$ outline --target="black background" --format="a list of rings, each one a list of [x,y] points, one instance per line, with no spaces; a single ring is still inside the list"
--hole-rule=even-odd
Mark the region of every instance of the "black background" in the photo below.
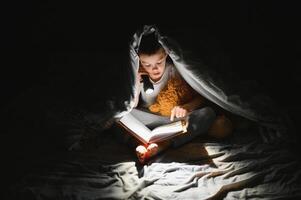
[[[1,49],[3,49],[3,55],[1,71],[1,95],[4,102],[3,106],[8,103],[21,91],[34,85],[43,85],[61,74],[53,66],[54,62],[62,64],[64,73],[69,73],[68,78],[72,77],[72,73],[81,73],[80,63],[95,67],[105,62],[109,63],[111,58],[103,59],[103,55],[110,54],[119,55],[126,51],[128,42],[133,33],[144,24],[155,24],[164,30],[185,30],[193,32],[204,30],[213,37],[227,59],[227,67],[231,66],[230,70],[245,72],[246,78],[257,80],[282,104],[298,102],[297,96],[300,83],[299,75],[300,71],[299,66],[300,62],[299,51],[300,42],[298,25],[300,21],[300,16],[297,4],[286,2],[263,2],[249,1],[200,3],[199,5],[186,3],[169,3],[150,2],[149,4],[135,3],[124,5],[116,2],[112,5],[81,3],[65,3],[52,1],[47,3],[33,2],[13,2],[3,6],[3,20]],[[99,67],[95,72],[100,73],[107,72],[107,67]]]

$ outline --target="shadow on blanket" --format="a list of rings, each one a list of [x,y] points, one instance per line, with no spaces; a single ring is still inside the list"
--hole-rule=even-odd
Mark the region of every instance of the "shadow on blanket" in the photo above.
[[[279,140],[267,141],[262,139],[259,129],[250,129],[237,132],[227,139],[219,141],[208,138],[197,138],[191,142],[177,149],[170,149],[160,154],[145,165],[141,166],[137,160],[132,149],[115,138],[113,133],[109,129],[85,145],[84,148],[72,151],[58,152],[48,155],[44,155],[43,162],[38,162],[20,179],[10,187],[10,199],[24,199],[25,194],[34,199],[223,199],[253,199],[264,198],[275,199],[279,198],[290,199],[301,197],[301,173],[300,162],[294,153],[289,150],[289,143]]]
[[[7,199],[23,199],[27,196],[32,199],[156,199],[260,199],[292,199],[301,198],[301,164],[297,151],[292,151],[293,145],[280,133],[258,127],[251,129],[237,130],[230,138],[222,140],[214,140],[210,138],[198,138],[178,149],[170,149],[157,156],[144,166],[139,165],[133,149],[124,144],[116,139],[110,129],[102,132],[97,119],[93,119],[88,111],[69,109],[70,103],[75,101],[71,98],[63,99],[56,99],[46,90],[38,89],[29,91],[10,105],[9,111],[2,115],[4,124],[2,145],[3,162],[6,169],[2,171],[2,177],[8,188]]]

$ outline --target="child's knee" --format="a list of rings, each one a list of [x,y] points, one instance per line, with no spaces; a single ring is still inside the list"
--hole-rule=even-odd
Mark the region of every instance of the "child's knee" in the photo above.
[[[214,121],[216,117],[216,114],[214,110],[210,107],[206,107],[193,111],[195,112],[194,115],[198,117],[196,117],[197,121],[200,120],[204,121],[204,120],[208,122],[209,123]]]
[[[211,126],[208,131],[208,135],[209,135],[218,139],[221,139],[226,137],[230,135],[233,131],[233,124],[230,119],[223,115],[221,115],[216,118]]]
[[[203,108],[203,110],[206,118],[207,117],[211,119],[214,119],[216,116],[216,114],[214,110],[210,107],[207,107]]]

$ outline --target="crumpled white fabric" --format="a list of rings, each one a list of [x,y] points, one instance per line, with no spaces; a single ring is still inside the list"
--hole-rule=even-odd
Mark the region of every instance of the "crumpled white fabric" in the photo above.
[[[285,132],[283,120],[279,109],[274,107],[274,102],[267,96],[263,94],[254,94],[249,91],[247,82],[238,82],[232,83],[224,81],[221,74],[217,75],[210,71],[210,66],[206,66],[196,60],[199,52],[194,52],[195,57],[187,56],[185,55],[185,51],[171,38],[161,34],[158,28],[154,25],[145,25],[142,30],[138,30],[134,35],[129,48],[130,56],[130,65],[132,68],[132,74],[134,78],[133,83],[137,82],[136,74],[137,74],[139,66],[139,58],[137,54],[142,36],[154,32],[158,35],[158,41],[163,47],[169,55],[178,71],[190,86],[203,96],[226,110],[243,117],[258,122],[262,125],[275,129],[280,129]],[[133,84],[132,86],[132,95],[128,100],[124,102],[126,110],[121,112],[116,113],[115,117],[119,118],[132,110],[135,105],[135,101],[134,97],[138,90],[137,85]]]

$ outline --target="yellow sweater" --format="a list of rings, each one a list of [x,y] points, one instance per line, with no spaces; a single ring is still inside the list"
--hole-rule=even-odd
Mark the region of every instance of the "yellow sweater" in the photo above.
[[[200,95],[188,84],[179,75],[170,79],[167,84],[159,93],[156,99],[155,103],[149,106],[149,110],[154,113],[164,116],[170,116],[172,108],[182,105],[188,102],[193,99],[196,95]],[[208,132],[209,135],[216,138],[221,139],[231,134],[234,128],[232,123],[230,119],[222,112],[217,115],[217,117],[209,129]],[[204,97],[201,97],[205,100],[202,102],[206,102]]]

